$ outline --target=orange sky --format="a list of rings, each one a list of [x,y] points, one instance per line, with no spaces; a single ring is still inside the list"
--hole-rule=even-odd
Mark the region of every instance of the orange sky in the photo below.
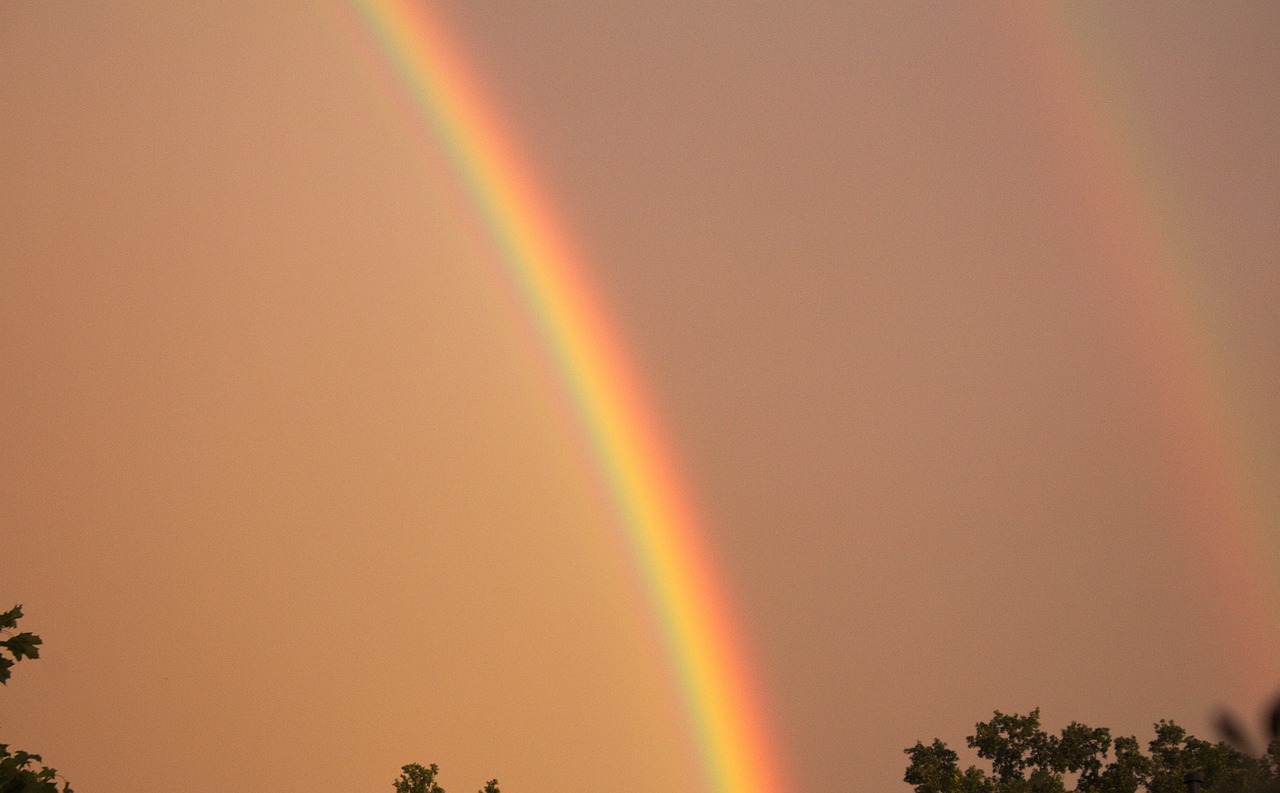
[[[671,436],[741,617],[795,791],[902,790],[903,747],[938,735],[956,746],[990,711],[1041,708],[1050,728],[1074,719],[1140,735],[1164,716],[1204,733],[1213,708],[1226,703],[1250,716],[1279,681],[1276,477],[1280,472],[1280,87],[1280,13],[1272,4],[1093,6],[1068,18],[1061,44],[1096,71],[1066,75],[1018,14],[910,3],[865,7],[655,4],[439,4],[587,257]],[[41,753],[81,790],[386,790],[403,762],[437,762],[454,791],[497,776],[509,792],[699,790],[700,774],[642,592],[558,392],[444,159],[408,134],[349,16],[334,7],[284,2],[226,7],[14,2],[0,7],[0,530],[6,553],[0,608],[20,601],[47,648],[0,692],[0,740]],[[1198,436],[1161,411],[1187,347],[1156,350],[1130,327],[1127,237],[1150,232],[1192,272],[1209,377],[1201,396],[1222,432]],[[1084,87],[1114,123],[1115,162],[1091,161],[1051,83],[1055,76]],[[1195,489],[1214,447],[1259,518],[1252,528],[1219,524]],[[1143,202],[1126,205],[1102,174],[1118,166]],[[1161,219],[1159,230],[1101,208],[1129,206]]]

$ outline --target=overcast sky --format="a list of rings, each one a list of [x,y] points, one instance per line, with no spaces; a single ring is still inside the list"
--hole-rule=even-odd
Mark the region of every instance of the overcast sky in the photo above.
[[[670,439],[738,616],[793,791],[902,790],[903,747],[939,736],[959,749],[979,718],[1038,707],[1051,729],[1075,720],[1148,740],[1152,721],[1171,717],[1203,736],[1223,704],[1252,719],[1280,682],[1280,496],[1280,7],[1270,3],[969,7],[924,3],[434,3],[519,145],[598,286]],[[343,7],[289,2],[226,4],[0,2],[0,609],[21,601],[46,650],[0,691],[0,739],[42,754],[81,790],[385,790],[404,762],[441,763],[445,788],[473,790],[495,775],[508,793],[705,789],[648,603],[543,350],[445,156],[405,117],[371,40]]]

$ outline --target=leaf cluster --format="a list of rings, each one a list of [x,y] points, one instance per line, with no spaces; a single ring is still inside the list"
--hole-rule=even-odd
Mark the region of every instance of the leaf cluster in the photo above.
[[[59,785],[56,769],[44,766],[40,755],[18,750],[11,750],[7,744],[0,744],[0,793],[73,793],[68,783],[64,781]],[[20,604],[0,614],[0,654],[0,684],[7,684],[13,666],[25,659],[35,659],[39,657],[40,636],[27,632],[17,632],[17,622],[24,615]]]
[[[435,780],[440,768],[435,763],[425,767],[419,764],[413,763],[402,767],[402,774],[394,783],[395,793],[445,793],[444,789],[437,784]]]
[[[989,771],[973,765],[961,770],[958,755],[937,738],[929,746],[920,742],[904,750],[910,760],[903,779],[919,793],[1140,793],[1185,793],[1184,774],[1198,770],[1204,777],[1203,793],[1280,793],[1280,741],[1273,741],[1267,753],[1258,758],[1224,743],[1212,743],[1195,738],[1171,721],[1159,721],[1145,755],[1135,737],[1112,737],[1109,730],[1072,722],[1058,734],[1050,734],[1041,727],[1038,708],[1027,715],[995,713],[990,721],[975,724],[975,733],[967,738],[967,745],[991,766]]]
[[[6,684],[11,675],[11,668],[24,658],[34,659],[39,657],[40,636],[27,632],[16,632],[18,620],[23,616],[21,605],[17,605],[9,610],[0,614],[0,684]]]
[[[42,759],[39,755],[21,751],[10,751],[8,745],[0,744],[0,793],[74,793],[68,783],[63,781],[59,787],[56,770],[42,765]]]
[[[427,766],[414,763],[402,767],[400,777],[393,782],[396,793],[445,793],[444,789],[435,781],[440,771],[438,765],[434,764]],[[479,793],[500,793],[497,779],[488,781]],[[0,793],[6,793],[1,789]]]

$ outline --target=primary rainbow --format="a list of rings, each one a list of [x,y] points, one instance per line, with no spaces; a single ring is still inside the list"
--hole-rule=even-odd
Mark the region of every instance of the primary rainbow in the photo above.
[[[769,793],[782,790],[773,748],[766,735],[761,710],[729,612],[700,538],[699,526],[673,472],[673,462],[607,316],[561,228],[459,54],[446,30],[425,4],[408,0],[351,0],[390,62],[422,123],[427,124],[437,145],[443,147],[502,253],[505,263],[571,394],[620,513],[664,633],[700,751],[709,789],[722,793]]]

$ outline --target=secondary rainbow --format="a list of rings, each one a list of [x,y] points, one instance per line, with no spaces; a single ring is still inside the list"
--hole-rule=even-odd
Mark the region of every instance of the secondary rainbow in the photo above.
[[[442,24],[425,4],[399,0],[353,0],[353,5],[389,61],[421,122],[445,151],[502,253],[506,266],[569,391],[617,507],[661,625],[699,747],[709,789],[721,793],[769,793],[782,790],[774,748],[767,737],[757,693],[729,612],[701,539],[698,523],[675,475],[672,460],[607,315],[561,227]]]
[[[1142,394],[1164,443],[1168,469],[1179,489],[1182,510],[1198,533],[1186,538],[1194,578],[1209,577],[1217,599],[1222,641],[1229,645],[1243,684],[1261,693],[1274,685],[1272,658],[1278,639],[1269,543],[1277,528],[1277,505],[1269,494],[1274,475],[1253,445],[1262,437],[1247,394],[1227,364],[1231,354],[1223,319],[1212,310],[1210,281],[1182,230],[1174,195],[1155,170],[1152,144],[1133,112],[1134,102],[1107,90],[1108,76],[1118,70],[1099,40],[1110,27],[1104,19],[1088,19],[1106,10],[1082,11],[1068,4],[1043,3],[1006,5],[1018,73],[1026,73],[1040,99],[1038,109],[1060,183],[1070,193],[1094,266],[1091,275],[1118,334],[1132,351],[1132,363],[1149,389]]]

